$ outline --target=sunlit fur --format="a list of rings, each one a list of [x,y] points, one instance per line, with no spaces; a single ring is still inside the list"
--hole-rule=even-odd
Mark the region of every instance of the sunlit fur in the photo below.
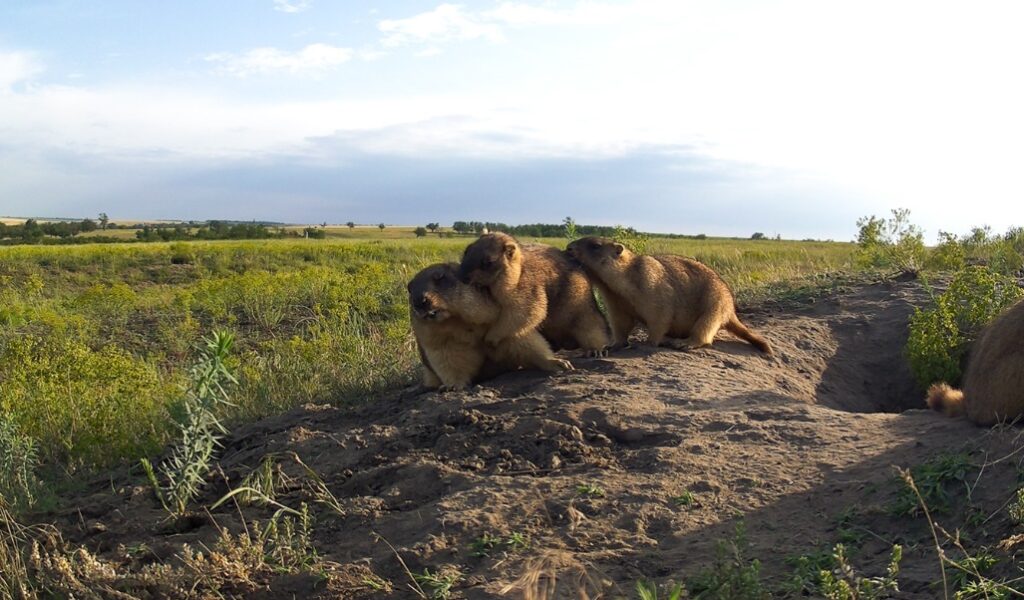
[[[607,238],[587,237],[571,242],[568,253],[580,261],[598,284],[609,313],[615,346],[628,344],[628,336],[639,322],[646,326],[649,344],[668,346],[679,349],[691,349],[710,345],[721,327],[747,341],[765,353],[771,354],[771,347],[765,339],[749,330],[736,316],[734,299],[727,285],[713,270],[697,261],[674,255],[637,255],[621,244]]]
[[[608,327],[595,299],[593,285],[584,270],[563,252],[550,246],[521,244],[511,236],[500,233],[483,235],[466,249],[460,267],[460,275],[465,282],[486,288],[501,307],[501,314],[485,338],[492,345],[536,329],[557,349],[582,349],[593,355],[603,353],[608,344]]]
[[[475,381],[521,367],[551,371],[566,369],[565,361],[555,358],[547,342],[535,331],[496,346],[488,346],[484,341],[485,334],[499,317],[500,307],[483,291],[463,283],[457,278],[457,264],[437,264],[420,271],[408,284],[411,323],[423,365],[423,383],[427,388],[463,389]]]

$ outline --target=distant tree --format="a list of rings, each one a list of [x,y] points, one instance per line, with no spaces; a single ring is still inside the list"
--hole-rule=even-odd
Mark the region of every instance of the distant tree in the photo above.
[[[381,224],[378,224],[379,229],[382,231],[384,230],[386,226],[384,223],[379,223]]]
[[[469,223],[462,221],[455,221],[452,226],[453,231],[460,233],[468,233],[472,231],[472,229]]]
[[[321,225],[322,228],[326,228],[327,227],[327,223],[325,220]]]
[[[109,220],[107,213],[101,212],[98,216],[98,220],[100,224],[101,229],[105,230],[108,228]]]
[[[707,235],[702,233],[695,236],[694,235],[694,239],[702,240],[707,239]]]
[[[324,229],[315,227],[306,227],[304,230],[304,234],[306,238],[313,239],[323,239],[326,237],[326,233]]]
[[[417,238],[418,237],[425,237],[427,234],[427,229],[421,226],[415,229],[414,232]]]
[[[766,237],[764,233],[760,232],[755,232],[751,237],[752,240],[762,240]]]
[[[90,219],[85,219],[81,222],[80,227],[82,232],[89,232],[94,231],[98,228],[96,222]]]
[[[436,232],[440,227],[439,223],[434,222],[432,223],[427,223],[426,228],[432,232]]]
[[[352,221],[350,221],[346,223],[346,225],[350,230],[355,228],[355,223]]]

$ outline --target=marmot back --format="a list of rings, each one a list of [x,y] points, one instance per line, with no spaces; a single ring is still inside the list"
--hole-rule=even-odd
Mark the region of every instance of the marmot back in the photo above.
[[[488,343],[495,344],[504,339],[521,335],[536,328],[555,346],[561,348],[582,348],[592,354],[601,354],[608,343],[607,325],[596,303],[590,281],[584,272],[560,250],[542,245],[523,245],[507,234],[496,233],[482,236],[466,248],[460,267],[460,275],[466,283],[486,288],[502,309],[497,324],[487,334]]]
[[[688,349],[710,345],[719,329],[723,328],[769,355],[772,348],[765,339],[749,330],[737,317],[733,295],[727,285],[714,270],[697,261],[674,255],[637,255],[613,240],[597,237],[586,237],[572,242],[567,249],[600,284],[600,288],[610,313],[615,345],[620,346],[628,343],[628,336],[639,320],[647,327],[649,344]]]

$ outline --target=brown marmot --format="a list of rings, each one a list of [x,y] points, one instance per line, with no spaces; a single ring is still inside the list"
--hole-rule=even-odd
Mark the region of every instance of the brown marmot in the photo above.
[[[487,289],[501,307],[500,315],[485,337],[486,343],[494,345],[536,329],[557,349],[582,349],[592,356],[604,354],[609,343],[607,323],[598,306],[591,281],[585,272],[564,252],[553,247],[536,244],[521,244],[512,236],[501,233],[491,233],[482,236],[466,248],[460,266],[460,276],[464,282]]]
[[[486,293],[463,283],[457,277],[458,264],[434,264],[419,272],[408,284],[410,320],[423,366],[423,385],[428,388],[463,389],[475,381],[521,367],[553,371],[572,369],[571,364],[554,356],[548,344],[537,331],[529,332],[512,342],[490,347],[484,343],[484,336],[499,316],[500,308]]]
[[[719,329],[723,328],[753,345],[764,353],[771,354],[771,347],[766,340],[750,331],[736,316],[734,298],[728,286],[714,270],[697,261],[674,255],[637,255],[621,244],[607,238],[585,237],[569,243],[568,252],[580,261],[598,283],[609,312],[615,345],[620,347],[628,343],[628,337],[639,320],[648,330],[648,342],[653,345],[665,345],[678,349],[690,349],[710,345]]]
[[[944,383],[934,384],[928,389],[927,406],[951,416],[963,416],[980,425],[991,425],[1015,420],[1024,414],[1024,301],[1020,301],[989,323],[972,347],[963,381],[963,391],[955,389]]]

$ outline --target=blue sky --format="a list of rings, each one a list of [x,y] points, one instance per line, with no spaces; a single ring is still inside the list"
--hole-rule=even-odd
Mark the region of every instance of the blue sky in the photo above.
[[[998,231],[1024,223],[1024,108],[1024,81],[1020,76],[1024,9],[1017,2],[745,1],[626,0],[487,2],[375,2],[312,0],[182,1],[178,2],[6,0],[0,4],[0,216],[92,216],[102,211],[116,218],[244,219],[412,224],[474,220],[554,223],[571,214],[578,222],[631,225],[643,230],[745,236],[755,231],[795,238],[851,239],[857,217],[906,206],[930,235],[988,224]]]

